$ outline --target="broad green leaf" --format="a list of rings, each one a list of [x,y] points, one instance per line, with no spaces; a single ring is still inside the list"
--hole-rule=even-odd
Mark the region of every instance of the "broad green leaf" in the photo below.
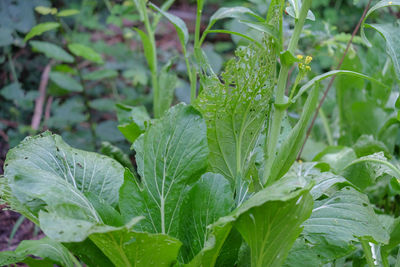
[[[395,25],[391,24],[366,24],[366,27],[369,27],[374,29],[380,33],[382,35],[386,42],[386,49],[387,53],[390,57],[392,59],[393,65],[397,75],[398,79],[400,79],[400,37],[398,33],[400,32],[400,25],[398,24]],[[400,1],[399,4],[400,6]]]
[[[142,215],[146,218],[139,223],[136,229],[153,233],[162,233],[177,237],[179,228],[179,209],[183,199],[186,187],[194,183],[205,169],[208,154],[206,132],[206,126],[199,113],[191,107],[180,104],[169,110],[164,117],[154,122],[145,133],[138,138],[133,145],[136,155],[136,160],[141,183],[129,175],[125,177],[125,182],[120,191],[120,210],[125,220]]]
[[[24,40],[25,42],[34,37],[42,34],[47,31],[48,31],[59,28],[60,26],[60,24],[55,22],[46,22],[37,25],[32,28],[29,33],[25,36]]]
[[[288,14],[292,17],[299,20],[301,7],[302,5],[301,0],[289,0],[289,2],[290,6],[289,6],[285,9]],[[308,11],[306,19],[313,21],[315,21],[315,16],[310,9]]]
[[[203,175],[199,181],[192,187],[185,197],[180,210],[180,219],[181,217],[179,238],[183,243],[181,253],[184,263],[188,262],[206,246],[207,238],[211,229],[206,227],[216,222],[219,218],[228,214],[234,205],[233,194],[229,182],[220,174],[207,173]],[[203,258],[203,266],[212,266],[215,262],[216,258],[219,254],[214,254],[209,260],[208,264],[204,263],[205,258]]]
[[[160,101],[158,105],[159,109],[160,115],[163,115],[170,107],[173,101],[175,89],[176,87],[178,82],[178,78],[176,74],[171,71],[170,70],[170,65],[168,62],[161,70],[159,74],[159,81],[160,89],[161,89],[159,93],[160,94],[159,101]]]
[[[82,44],[76,43],[71,43],[73,44],[68,44],[68,49],[75,55],[98,64],[103,64],[103,60],[100,54],[99,55],[96,51],[89,47]]]
[[[64,89],[71,92],[81,92],[84,90],[83,89],[82,85],[73,78],[67,74],[60,72],[51,71],[49,76],[50,80],[63,89]]]
[[[223,7],[219,9],[210,17],[209,24],[206,29],[210,29],[218,20],[229,18],[235,18],[237,19],[246,18],[243,16],[247,14],[254,17],[261,21],[263,21],[263,19],[251,10],[248,8],[238,6],[240,7]]]
[[[145,107],[143,106],[133,107],[121,104],[116,104],[117,111],[117,115],[119,124],[118,128],[128,141],[132,143],[144,132],[148,123],[150,123],[150,117]]]
[[[85,74],[82,79],[95,81],[105,79],[110,79],[114,78],[118,76],[118,72],[114,70],[108,69],[100,69],[102,70],[98,70]]]
[[[208,227],[210,231],[206,246],[192,261],[188,266],[212,266],[211,261],[220,248],[220,244],[226,239],[233,226],[237,228],[246,242],[250,244],[251,250],[251,254],[252,266],[278,266],[282,264],[295,240],[302,230],[300,226],[310,215],[313,203],[311,196],[308,193],[311,187],[305,180],[300,177],[293,178],[282,179],[252,196],[227,216],[221,218],[216,222]]]
[[[317,104],[319,92],[318,87],[315,87],[310,93],[304,106],[303,111],[301,115],[299,120],[291,131],[289,135],[279,148],[278,153],[272,165],[273,167],[268,178],[267,182],[271,183],[276,180],[283,176],[290,168],[295,160],[300,150],[307,131],[309,120],[310,122],[311,117],[315,110]]]
[[[341,170],[341,174],[354,184],[360,188],[364,189],[369,186],[374,184],[377,178],[381,177],[382,175],[387,174],[395,178],[400,182],[400,170],[388,161],[382,152],[378,152],[371,155],[365,156],[354,160],[350,162]]]
[[[70,63],[74,62],[74,58],[68,53],[60,47],[51,43],[39,41],[31,41],[30,44],[34,50],[40,52],[44,54],[48,57],[51,58],[65,62]]]
[[[41,258],[45,261],[41,261],[42,267],[49,260],[52,267],[54,262],[63,266],[74,267],[74,261],[73,257],[65,247],[61,244],[47,237],[37,240],[25,240],[21,242],[15,251],[6,251],[0,252],[0,265],[4,266],[20,262],[26,262],[31,254],[32,255]]]
[[[308,243],[304,238],[297,238],[293,246],[288,255],[288,256],[283,265],[285,267],[295,267],[322,266],[323,262],[320,255],[318,253],[314,248],[312,244]]]
[[[295,97],[294,96],[292,100],[293,104],[297,99],[299,99],[303,93],[314,86],[319,82],[329,77],[337,75],[341,75],[343,74],[361,78],[368,80],[372,82],[377,83],[385,87],[387,86],[385,85],[379,81],[369,76],[359,73],[353,71],[341,70],[333,70],[335,71],[330,71],[315,77],[302,86],[299,90]]]
[[[57,16],[60,17],[66,17],[75,15],[80,13],[80,11],[75,9],[66,9],[64,10],[63,10],[59,12],[58,12]]]
[[[398,33],[400,28],[397,22],[397,25],[389,24],[373,24],[369,25],[365,23],[370,14],[381,8],[385,7],[396,6],[400,6],[400,1],[398,0],[391,1],[387,0],[382,0],[369,9],[361,25],[361,35],[363,39],[368,46],[372,46],[368,40],[365,34],[365,27],[370,27],[374,29],[380,33],[384,38],[386,40],[386,44],[387,52],[391,58],[398,78],[400,79],[400,48],[399,44],[400,40]]]
[[[239,191],[245,181],[249,181],[252,177],[246,177],[250,168],[252,160],[252,152],[263,128],[265,120],[271,108],[270,103],[274,81],[276,58],[272,43],[268,41],[262,49],[254,45],[236,51],[236,58],[228,62],[225,71],[222,75],[222,82],[215,76],[203,77],[203,90],[197,100],[196,105],[203,115],[207,124],[208,145],[211,153],[208,160],[210,171],[221,174],[230,181],[232,187]]]
[[[157,66],[154,66],[153,62],[154,56],[153,49],[154,49],[150,40],[146,33],[141,30],[137,28],[134,29],[138,32],[143,44],[144,54],[146,58],[147,62],[149,66],[150,71],[154,72],[155,71],[157,70]]]
[[[102,142],[100,152],[105,155],[116,160],[117,161],[123,166],[131,170],[133,172],[134,168],[130,159],[128,155],[121,150],[121,149],[115,146],[108,142]]]
[[[351,162],[357,158],[355,151],[352,148],[340,146],[330,146],[326,148],[315,157],[314,160],[315,161],[326,163],[328,164],[330,168],[333,172],[338,173],[342,170]]]
[[[34,137],[28,137],[16,147],[8,152],[5,164],[5,176],[14,195],[25,207],[29,207],[36,214],[40,210],[45,208],[49,211],[79,213],[82,218],[93,221],[101,221],[93,206],[83,194],[87,192],[91,192],[107,203],[114,207],[118,202],[118,191],[123,181],[123,167],[117,162],[112,159],[93,153],[72,148],[63,141],[60,136],[46,132]]]
[[[319,198],[324,195],[327,196],[331,195],[329,193],[334,190],[336,185],[351,185],[344,177],[328,172],[322,172],[316,168],[317,162],[309,162],[305,163],[294,163],[290,170],[285,174],[285,177],[303,177],[306,181],[311,179],[315,181],[315,184],[310,191],[310,193],[315,201]]]
[[[162,10],[156,6],[154,4],[150,3],[150,7],[156,10],[160,13],[171,22],[174,26],[177,32],[179,39],[181,43],[182,47],[185,47],[189,39],[189,33],[186,25],[184,21],[178,17],[170,13],[166,12]]]
[[[391,157],[390,153],[388,149],[384,143],[378,140],[375,140],[372,135],[362,135],[353,146],[353,148],[357,156],[357,157],[361,157],[369,155],[380,152],[384,153],[385,157],[389,158]]]
[[[352,241],[357,241],[357,238],[365,238],[371,242],[386,244],[389,239],[388,233],[382,226],[378,218],[369,202],[368,197],[352,188],[347,186],[334,194],[329,198],[315,202],[311,217],[303,224],[304,228],[303,235],[311,242],[321,242],[321,237],[329,243],[333,244],[338,243],[351,244]]]
[[[111,262],[97,246],[88,238],[82,242],[76,243],[78,242],[65,243],[64,241],[63,245],[76,256],[88,266],[99,267],[107,267],[112,266]]]
[[[390,225],[389,228],[390,239],[388,244],[381,247],[382,259],[387,258],[391,250],[396,247],[400,244],[400,219],[399,217],[395,219],[394,219]]]
[[[116,266],[141,266],[145,267],[157,264],[157,266],[170,266],[176,261],[181,243],[180,241],[167,235],[132,231],[132,228],[144,217],[139,217],[134,219],[124,226],[119,227],[115,227],[104,225],[99,225],[95,223],[84,220],[68,218],[61,214],[41,212],[41,224],[46,235],[53,237],[54,239],[66,242],[79,242],[84,240],[88,237],[110,260]]]

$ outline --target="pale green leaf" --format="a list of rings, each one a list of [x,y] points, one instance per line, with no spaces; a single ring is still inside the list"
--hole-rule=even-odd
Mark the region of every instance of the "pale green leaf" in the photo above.
[[[59,17],[66,17],[75,15],[80,13],[80,11],[75,9],[66,9],[61,11],[56,15]]]
[[[83,89],[82,85],[73,78],[67,74],[60,72],[51,71],[49,76],[50,80],[63,89],[64,89],[71,92],[81,92],[84,90]]]
[[[40,52],[44,54],[48,57],[51,58],[65,62],[70,63],[74,62],[74,58],[68,53],[60,47],[51,43],[39,41],[31,41],[30,44],[34,50]]]
[[[41,261],[42,266],[46,263],[47,260],[61,265],[69,267],[74,267],[74,261],[73,257],[65,247],[61,244],[47,237],[45,237],[39,240],[25,240],[21,242],[15,251],[6,251],[0,252],[0,265],[4,266],[20,262],[26,262],[27,258],[31,255],[45,259],[46,261]],[[53,267],[53,264],[49,265]]]
[[[93,62],[98,64],[102,64],[103,62],[101,55],[91,48],[85,45],[77,43],[71,43],[73,44],[68,44],[68,48],[74,55],[79,56],[85,59]]]
[[[154,58],[153,47],[149,38],[146,33],[141,30],[137,28],[134,29],[138,32],[143,44],[144,54],[146,58],[149,68],[152,72],[155,71],[156,71],[157,66],[154,66],[153,61]]]
[[[47,211],[70,212],[79,213],[81,217],[91,221],[101,221],[93,206],[83,194],[90,191],[113,207],[118,203],[118,191],[123,181],[123,168],[118,162],[101,155],[72,148],[63,141],[60,136],[46,132],[34,137],[28,137],[16,147],[8,152],[5,164],[5,176],[14,196],[24,205],[36,213],[47,205]]]
[[[150,7],[151,7],[159,12],[173,24],[177,32],[179,39],[183,48],[184,48],[189,40],[189,33],[186,25],[184,21],[178,17],[170,13],[166,12],[162,10],[156,6],[154,4],[150,3]]]
[[[102,70],[98,70],[85,74],[82,79],[94,81],[105,79],[110,79],[114,78],[118,76],[118,72],[114,70],[108,69],[100,69]]]
[[[335,71],[330,71],[315,77],[302,86],[299,90],[299,91],[294,98],[293,96],[292,102],[294,102],[301,97],[302,94],[306,91],[314,86],[319,82],[329,77],[337,75],[343,75],[343,74],[361,78],[365,79],[378,84],[382,86],[386,87],[386,85],[375,79],[369,76],[359,73],[351,71],[343,70],[333,70]]]
[[[177,236],[179,224],[179,209],[183,199],[186,186],[193,184],[199,177],[206,167],[206,161],[208,154],[206,134],[206,125],[198,112],[191,107],[180,104],[169,110],[165,116],[154,122],[145,133],[138,138],[133,145],[136,155],[136,160],[141,181],[139,182],[133,178],[125,177],[125,184],[121,189],[120,210],[125,220],[142,215],[146,218],[139,223],[136,229],[153,233],[163,233]]]
[[[24,40],[25,42],[34,37],[42,34],[45,32],[55,29],[56,29],[61,26],[59,25],[61,24],[54,22],[46,22],[37,25],[32,28],[29,33],[25,36]]]
[[[132,143],[145,131],[147,123],[150,123],[150,117],[145,107],[141,106],[133,107],[121,104],[116,104],[117,111],[117,115],[119,124],[118,128],[128,141]]]

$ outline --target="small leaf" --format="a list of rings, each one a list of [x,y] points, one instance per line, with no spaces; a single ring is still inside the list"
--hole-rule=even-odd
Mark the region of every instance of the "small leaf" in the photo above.
[[[57,8],[54,8],[42,6],[37,6],[36,8],[35,6],[35,11],[40,14],[43,15],[47,15],[49,14],[54,15],[58,13]]]
[[[151,43],[149,38],[146,33],[141,30],[137,28],[134,29],[138,32],[143,44],[144,52],[147,62],[151,71],[155,71],[155,68],[158,66],[154,66],[153,61],[154,54],[153,51],[153,47]]]
[[[114,70],[108,69],[100,69],[102,70],[98,70],[85,74],[83,77],[84,80],[90,80],[95,81],[105,79],[110,79],[114,78],[118,76],[118,72]]]
[[[68,44],[68,48],[74,55],[82,57],[87,60],[94,62],[94,63],[103,64],[103,60],[100,54],[99,54],[91,48],[82,44],[76,43],[71,43],[73,44]]]
[[[182,47],[185,47],[189,39],[189,33],[186,25],[184,21],[178,17],[170,13],[166,12],[162,10],[156,6],[154,4],[150,3],[150,7],[151,7],[159,12],[173,24],[178,34],[179,39],[181,43]]]
[[[118,128],[128,141],[132,143],[144,132],[146,128],[146,124],[150,121],[150,117],[145,107],[143,106],[133,107],[121,104],[116,104],[117,111],[117,115],[119,124]]]
[[[70,63],[74,62],[74,58],[68,53],[60,47],[51,43],[39,41],[31,41],[30,44],[34,50],[43,53],[48,57],[51,58],[65,62]]]
[[[116,160],[117,161],[123,166],[131,170],[132,171],[134,171],[134,168],[130,159],[128,155],[125,153],[119,148],[115,146],[108,142],[102,142],[100,152],[105,155]]]
[[[49,76],[50,80],[60,87],[71,92],[81,92],[84,90],[83,89],[82,85],[70,76],[61,72],[56,72],[52,71]]]
[[[167,63],[161,70],[159,74],[159,83],[161,87],[160,95],[159,99],[160,101],[158,106],[159,108],[159,115],[162,116],[170,107],[173,101],[175,89],[178,82],[178,78],[176,74],[169,70],[171,64]]]
[[[263,21],[263,19],[251,10],[245,7],[232,7],[226,8],[224,7],[219,9],[210,17],[210,21],[208,27],[207,25],[207,29],[210,29],[217,21],[222,19],[229,18],[243,19],[244,17],[243,15],[247,14],[252,16],[256,18],[260,21]]]
[[[59,17],[63,17],[72,16],[80,13],[80,11],[75,9],[68,9],[60,11],[57,15]]]
[[[46,22],[37,25],[31,29],[31,31],[25,36],[24,40],[25,42],[34,37],[42,34],[47,31],[54,30],[52,29],[56,29],[61,26],[60,25],[59,23],[51,22]]]

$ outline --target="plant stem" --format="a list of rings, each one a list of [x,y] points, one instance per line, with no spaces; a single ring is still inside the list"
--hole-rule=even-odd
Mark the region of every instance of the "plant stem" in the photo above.
[[[368,241],[364,240],[360,240],[363,250],[364,251],[366,260],[369,267],[375,267],[374,260],[372,254],[370,244],[369,246]]]
[[[83,91],[82,93],[84,100],[84,105],[86,110],[88,114],[88,121],[89,123],[92,140],[93,149],[96,150],[97,148],[97,141],[96,143],[97,137],[93,118],[92,109],[90,108],[89,101],[89,97],[87,93],[87,87],[83,78],[80,70],[76,64],[76,68],[78,72],[78,75],[83,87]]]
[[[10,51],[7,55],[8,60],[10,69],[11,72],[13,77],[13,81],[19,84],[18,77],[16,72],[15,67],[11,54],[11,53]]]
[[[332,133],[330,129],[328,120],[322,108],[321,110],[320,108],[319,113],[320,117],[322,121],[325,132],[327,137],[328,143],[330,146],[334,146],[333,139]]]
[[[161,115],[160,112],[160,107],[159,102],[160,94],[159,90],[160,90],[158,82],[158,64],[156,48],[155,36],[155,32],[154,32],[148,16],[147,11],[146,5],[144,1],[140,1],[140,7],[143,11],[144,21],[145,26],[147,35],[151,44],[152,62],[148,62],[148,65],[151,66],[151,75],[153,91],[153,107],[154,117],[157,118]]]
[[[324,92],[324,94],[314,114],[314,116],[310,125],[307,132],[306,137],[303,143],[303,145],[299,153],[298,158],[299,159],[304,148],[305,144],[311,133],[311,131],[315,123],[315,121],[322,106],[327,96],[329,91],[331,88],[336,77],[336,75],[333,75],[331,79],[328,85],[328,86]],[[336,68],[336,71],[340,69],[347,54],[354,38],[358,31],[367,13],[372,2],[372,0],[369,0],[368,4],[367,5],[364,10],[363,14],[360,19],[354,30],[350,39],[347,44],[346,48],[338,65]]]
[[[266,153],[264,169],[263,182],[265,184],[267,183],[271,170],[273,162],[276,156],[277,145],[279,136],[281,129],[281,123],[285,113],[286,109],[277,106],[285,104],[285,93],[286,87],[290,66],[291,65],[282,64],[278,79],[275,101],[275,107],[273,119],[271,129],[268,136],[265,146],[266,146]],[[308,11],[310,8],[312,0],[305,0],[302,5],[299,18],[296,22],[293,34],[289,42],[288,51],[293,54],[295,52],[299,39],[301,33],[305,22]]]

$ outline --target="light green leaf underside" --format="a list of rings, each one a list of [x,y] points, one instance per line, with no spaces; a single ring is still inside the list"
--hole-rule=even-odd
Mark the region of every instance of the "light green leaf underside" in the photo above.
[[[230,181],[232,187],[239,185],[249,171],[252,152],[263,128],[268,113],[270,109],[270,101],[272,94],[272,88],[274,84],[275,62],[275,51],[272,42],[266,42],[264,48],[260,48],[254,45],[246,48],[239,48],[236,52],[237,58],[228,62],[225,71],[222,75],[222,82],[215,76],[207,77],[203,84],[204,88],[197,101],[196,105],[203,115],[207,124],[207,134],[210,151],[209,161],[210,171],[221,174]]]
[[[142,215],[146,218],[139,223],[137,229],[153,233],[165,233],[177,237],[179,221],[179,209],[184,196],[186,186],[193,184],[199,177],[206,167],[206,161],[208,154],[206,134],[206,125],[198,112],[191,107],[180,104],[169,110],[165,116],[158,120],[141,136],[137,139],[133,146],[136,153],[136,160],[138,167],[138,173],[141,178],[140,184],[133,179],[129,180],[126,176],[125,181],[130,182],[129,186],[121,188],[120,212],[127,218]]]
[[[47,205],[48,210],[57,210],[60,206],[65,205],[72,209],[77,209],[90,220],[99,221],[99,217],[92,205],[84,195],[85,192],[90,192],[114,207],[118,201],[118,191],[123,181],[123,167],[116,161],[101,155],[72,148],[63,141],[60,136],[46,132],[34,137],[28,137],[8,153],[5,165],[5,176],[14,195],[24,206],[29,208],[37,214],[38,210],[43,209],[43,204]]]

